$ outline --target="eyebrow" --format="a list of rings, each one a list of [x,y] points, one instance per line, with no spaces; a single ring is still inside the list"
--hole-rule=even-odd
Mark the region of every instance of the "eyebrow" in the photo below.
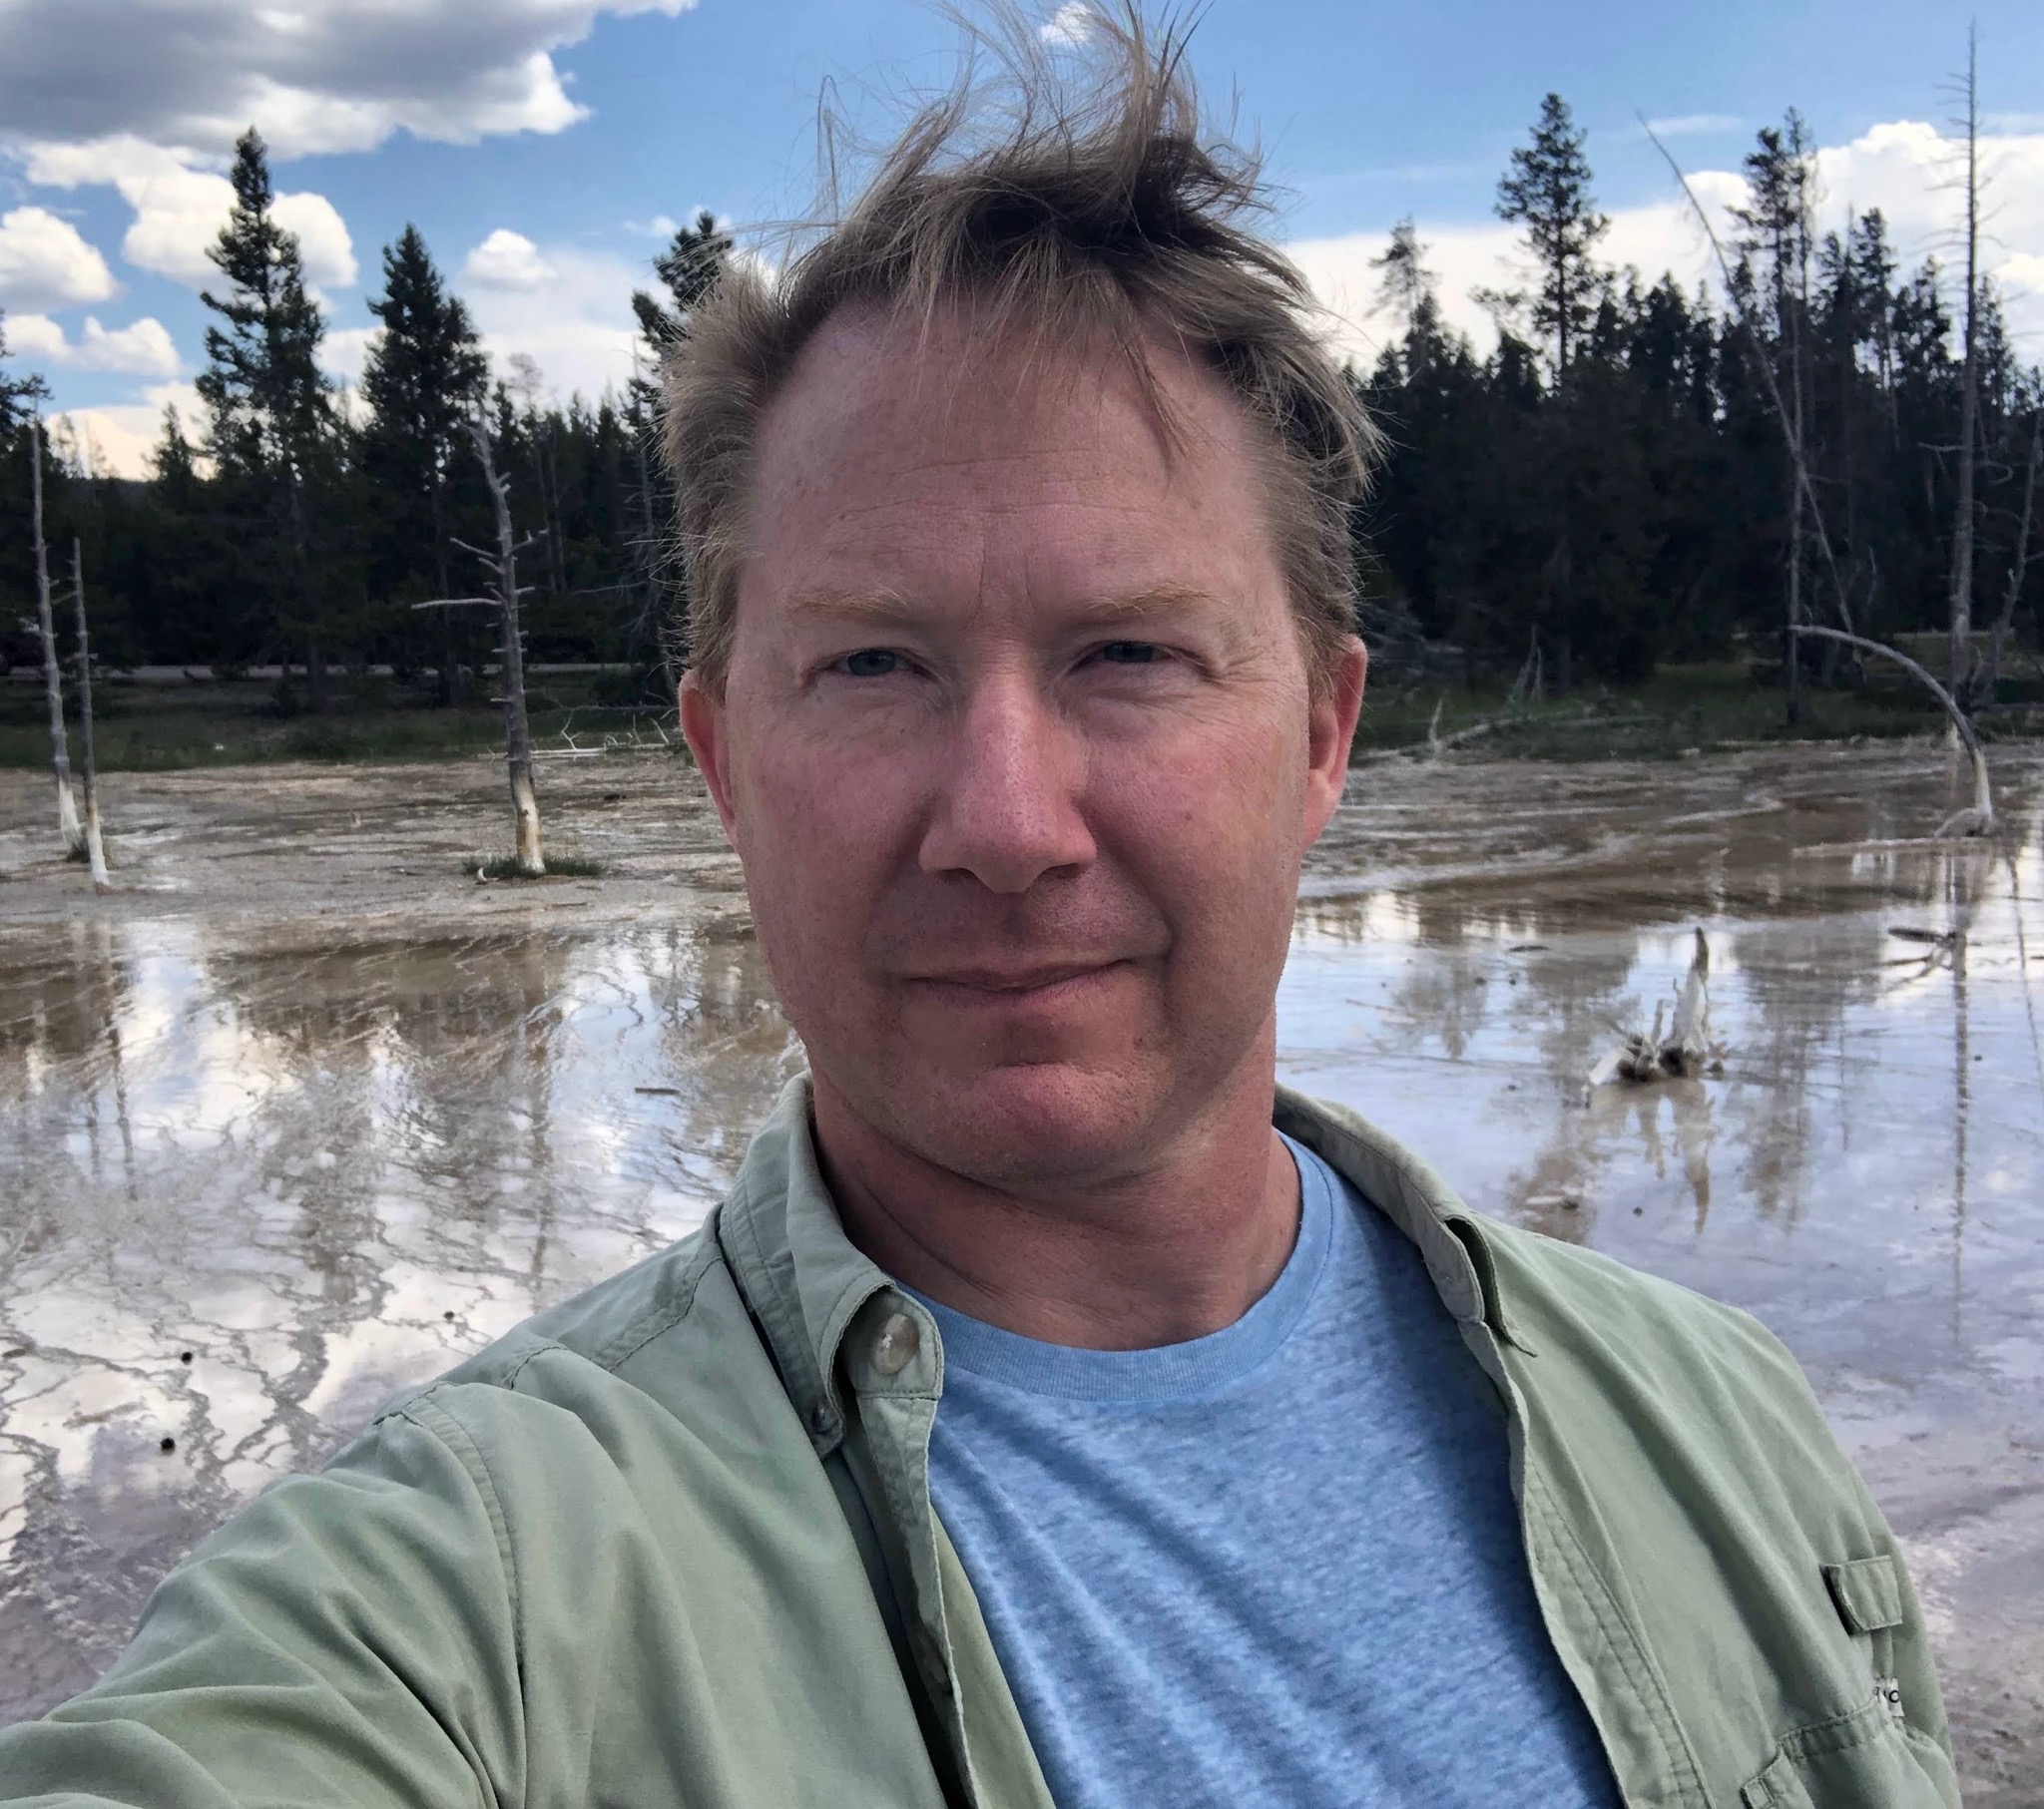
[[[898,592],[882,589],[865,591],[817,587],[797,591],[786,599],[786,610],[792,619],[896,628],[916,621],[924,614]],[[1178,609],[1226,609],[1222,600],[1198,586],[1166,581],[1156,585],[1084,600],[1072,612],[1079,620],[1104,624],[1134,621]]]

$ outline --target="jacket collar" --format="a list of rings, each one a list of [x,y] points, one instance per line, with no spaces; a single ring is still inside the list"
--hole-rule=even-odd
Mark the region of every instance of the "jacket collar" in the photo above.
[[[716,1234],[774,1355],[785,1388],[819,1452],[834,1447],[842,1433],[840,1348],[854,1321],[899,1310],[926,1317],[846,1236],[819,1167],[813,1136],[809,1078],[804,1073],[789,1081],[750,1147],[733,1190],[719,1209]],[[1273,1123],[1332,1165],[1415,1244],[1446,1310],[1460,1322],[1484,1321],[1500,1336],[1524,1345],[1503,1309],[1484,1225],[1423,1160],[1351,1111],[1278,1087]],[[924,1337],[937,1349],[935,1327],[924,1325]]]

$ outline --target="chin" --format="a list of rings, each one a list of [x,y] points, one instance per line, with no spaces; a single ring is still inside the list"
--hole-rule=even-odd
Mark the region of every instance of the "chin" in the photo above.
[[[1110,1172],[1139,1157],[1150,1142],[1166,1102],[1157,1077],[1131,1071],[1104,1071],[1061,1062],[1004,1065],[969,1076],[924,1073],[893,1096],[914,1106],[896,1131],[897,1139],[928,1161],[993,1186],[1020,1188],[1078,1181]]]

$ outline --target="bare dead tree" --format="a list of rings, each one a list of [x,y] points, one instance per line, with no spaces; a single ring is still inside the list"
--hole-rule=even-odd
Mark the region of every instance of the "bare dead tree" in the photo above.
[[[79,540],[74,536],[71,559],[71,584],[75,611],[80,712],[80,765],[84,802],[84,842],[92,884],[98,893],[113,890],[104,848],[97,792],[89,632],[82,576],[82,555]]]
[[[72,785],[59,663],[54,625],[44,525],[43,464],[43,430],[39,415],[31,415],[29,425],[33,540],[37,583],[38,629],[42,653],[60,832],[67,857],[77,857],[85,852],[85,835]]]
[[[1914,659],[1883,643],[1815,625],[1801,625],[1792,632],[1834,640],[1886,659],[1901,667],[1922,684],[1939,702],[1970,758],[1974,785],[1974,803],[1949,817],[1934,831],[1934,839],[1954,839],[1991,835],[1995,822],[1987,763],[1973,724],[1952,693]]]
[[[1808,515],[1811,536],[1816,540],[1847,642],[1857,639],[1848,591],[1826,529],[1798,426],[1800,409],[1792,415],[1783,394],[1771,357],[1750,309],[1740,299],[1732,268],[1718,233],[1682,168],[1643,116],[1642,127],[1673,173],[1692,212],[1707,236],[1726,287],[1727,296],[1747,340],[1771,410],[1784,435],[1789,453],[1795,484]],[[1796,625],[1792,632],[1802,632],[1802,625]]]
[[[1968,64],[1961,88],[1965,130],[1965,294],[1956,495],[1949,591],[1949,679],[1954,695],[1966,696],[1971,664],[1976,448],[1978,429],[1979,380],[1976,330],[1979,290],[1977,266],[1979,224],[1977,72],[1977,27],[1969,29]]]
[[[506,738],[506,758],[514,821],[514,867],[521,877],[539,877],[545,874],[540,820],[536,797],[532,745],[526,704],[516,563],[518,553],[536,544],[536,536],[521,542],[515,539],[509,500],[509,479],[497,473],[486,422],[479,415],[468,427],[493,504],[496,538],[494,553],[457,540],[454,544],[476,556],[491,575],[500,618],[503,703]]]

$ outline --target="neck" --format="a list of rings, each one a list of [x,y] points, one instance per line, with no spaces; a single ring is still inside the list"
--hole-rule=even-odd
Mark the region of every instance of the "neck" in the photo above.
[[[820,1075],[813,1081],[818,1153],[847,1234],[858,1249],[899,1281],[946,1306],[1019,1335],[1068,1346],[1099,1349],[1145,1348],[1198,1338],[1232,1325],[1270,1288],[1292,1251],[1299,1217],[1298,1177],[1288,1151],[1270,1124],[1274,1077],[1266,1071],[1259,1084],[1237,1087],[1198,1123],[1122,1171],[1079,1185],[993,1186],[933,1164],[864,1122]]]

